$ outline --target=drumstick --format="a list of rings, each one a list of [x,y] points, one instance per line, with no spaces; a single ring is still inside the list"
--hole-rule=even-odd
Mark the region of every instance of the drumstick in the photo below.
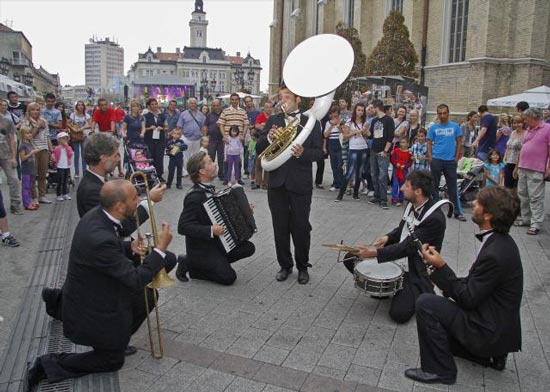
[[[345,258],[341,260],[340,261],[339,256],[337,262],[342,262],[349,261],[354,259],[358,259],[359,258],[358,256],[355,256],[351,257]],[[367,247],[374,247],[374,243],[370,243],[372,244],[367,245]]]

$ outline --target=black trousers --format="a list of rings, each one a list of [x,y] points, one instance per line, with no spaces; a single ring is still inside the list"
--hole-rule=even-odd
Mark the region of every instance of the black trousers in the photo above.
[[[403,288],[396,293],[393,297],[389,312],[390,318],[397,323],[404,323],[410,320],[415,313],[416,305],[415,306],[417,300],[422,293],[427,291],[419,285],[412,283],[411,282],[410,272],[405,272],[403,279]],[[343,262],[344,266],[353,274],[356,263],[354,260],[348,260]]]
[[[230,285],[234,283],[237,277],[235,270],[231,266],[232,263],[244,258],[249,257],[255,252],[255,247],[253,243],[249,241],[244,241],[238,245],[235,249],[226,254],[213,245],[211,256],[199,260],[187,259],[189,273],[191,278],[212,281],[224,285]]]
[[[467,343],[457,340],[458,333],[457,328],[461,328],[463,324],[459,319],[465,319],[465,312],[454,302],[446,298],[432,294],[421,294],[416,303],[416,316],[420,350],[421,366],[424,371],[446,377],[456,377],[457,370],[453,355],[455,355],[482,364],[488,363],[488,358],[484,358],[474,355],[468,350]]]
[[[164,155],[166,146],[166,142],[162,140],[153,140],[146,143],[148,147],[150,155],[153,160],[153,164],[155,168],[158,177],[162,177],[164,173]]]
[[[212,160],[215,161],[217,156],[218,170],[218,178],[223,181],[225,180],[225,174],[224,170],[225,166],[224,161],[224,154],[225,142],[221,139],[215,139],[211,136],[210,139],[208,149],[208,153]]]
[[[288,269],[292,268],[294,264],[291,253],[290,242],[292,237],[294,249],[296,265],[298,270],[305,270],[312,265],[309,264],[309,253],[311,238],[311,232],[312,228],[309,222],[312,194],[300,194],[289,191],[283,187],[268,189],[268,203],[271,212],[277,258],[279,265],[283,268]]]
[[[91,351],[80,353],[67,353],[45,354],[37,359],[46,374],[47,381],[51,383],[60,381],[69,378],[80,377],[91,373],[102,372],[110,372],[119,370],[124,365],[124,357],[125,347],[109,348],[99,347],[94,347]],[[131,334],[133,335],[139,328],[147,316],[147,312],[143,292],[141,291],[132,298],[132,321]],[[176,257],[172,252],[166,252],[165,267],[168,273],[174,268],[177,262]],[[154,308],[153,293],[153,289],[147,289],[149,309],[150,313]],[[56,296],[58,309],[57,312],[61,316],[61,295]],[[48,306],[48,299],[45,304]]]
[[[60,196],[68,194],[67,188],[68,182],[70,175],[70,168],[58,168],[57,171],[57,185],[56,192],[57,196]]]
[[[316,168],[315,183],[317,185],[321,185],[323,181],[323,178],[325,166],[325,158],[319,159],[321,160],[316,161],[317,169]]]
[[[169,156],[169,160],[167,185],[170,186],[172,183],[176,169],[177,169],[176,180],[176,185],[180,187],[182,183],[183,163],[183,153],[179,153],[175,156]]]

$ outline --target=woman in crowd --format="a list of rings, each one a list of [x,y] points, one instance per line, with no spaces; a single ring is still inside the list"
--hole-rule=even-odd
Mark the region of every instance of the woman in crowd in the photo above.
[[[129,107],[129,114],[125,115],[122,122],[121,132],[123,138],[129,142],[142,142],[145,134],[145,122],[144,118],[141,114],[141,106],[139,102],[135,100],[131,100]]]
[[[333,181],[330,188],[330,191],[340,190],[343,183],[343,172],[342,168],[343,164],[342,157],[342,147],[340,141],[341,126],[340,111],[338,106],[334,105],[329,111],[328,115],[330,120],[326,122],[323,136],[327,143],[327,147],[331,165],[333,177]]]
[[[200,110],[205,117],[205,119],[210,110],[208,105],[206,104],[205,104],[201,106]]]
[[[74,112],[70,114],[68,122],[68,127],[70,131],[70,136],[71,144],[74,154],[75,178],[78,178],[80,174],[80,166],[83,174],[87,167],[87,166],[83,156],[83,146],[85,139],[91,128],[91,116],[86,113],[86,108],[84,102],[80,101],[77,101]]]
[[[335,201],[341,201],[351,178],[355,173],[355,178],[353,190],[353,199],[359,200],[359,187],[361,183],[361,169],[366,158],[368,146],[365,138],[368,132],[366,125],[366,106],[362,103],[357,103],[354,108],[352,114],[351,119],[347,121],[343,128],[343,138],[349,141],[349,148],[347,168],[343,184]]]
[[[499,116],[498,130],[496,136],[496,143],[494,147],[499,153],[502,157],[505,153],[506,147],[510,134],[511,129],[510,126],[510,121],[509,117],[505,112]]]
[[[513,173],[518,161],[525,133],[525,124],[520,114],[515,114],[512,120],[512,124],[513,130],[508,139],[506,145],[506,149],[503,160],[505,164],[504,179],[504,186],[511,189],[517,189],[517,179],[514,178]]]
[[[409,112],[409,118],[408,125],[406,133],[403,137],[407,137],[409,147],[412,147],[414,145],[418,131],[421,127],[420,120],[420,112],[416,109],[414,109]]]
[[[400,106],[397,111],[394,120],[395,128],[391,151],[393,151],[393,149],[398,147],[399,141],[401,138],[407,136],[407,131],[409,127],[409,123],[406,118],[407,114],[407,110],[405,106]]]
[[[47,176],[50,152],[52,150],[52,146],[48,131],[47,123],[40,113],[41,108],[39,104],[35,102],[27,104],[27,108],[26,113],[21,126],[21,133],[25,130],[30,130],[33,136],[33,145],[39,151],[35,154],[36,168],[38,180],[39,199],[39,203],[51,204],[51,201],[46,198],[47,184],[46,182]]]
[[[464,157],[472,157],[473,153],[472,147],[472,143],[475,138],[476,125],[477,125],[479,118],[477,111],[470,111],[467,116],[465,121],[460,125],[462,133],[462,149]]]

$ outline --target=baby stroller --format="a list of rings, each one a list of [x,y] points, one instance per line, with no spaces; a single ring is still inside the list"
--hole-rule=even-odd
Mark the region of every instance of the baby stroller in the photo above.
[[[459,160],[457,167],[457,189],[462,203],[467,203],[471,202],[476,198],[477,194],[482,187],[483,186],[484,176],[483,166],[484,162],[476,158],[468,158],[464,157]],[[440,198],[448,198],[448,192],[444,177],[442,177],[439,188],[439,192]]]
[[[55,189],[57,185],[58,179],[57,168],[54,157],[53,153],[51,153],[49,159],[48,169],[47,174],[47,189]],[[67,182],[67,192],[71,192],[70,191],[74,185],[74,181],[70,175]]]
[[[149,190],[159,182],[155,167],[153,165],[153,159],[151,159],[147,145],[137,142],[127,142],[124,146],[126,173],[126,178],[129,179],[133,173],[139,171],[144,173],[147,177],[147,181]],[[140,194],[145,188],[145,183],[141,177],[135,177],[133,182]]]

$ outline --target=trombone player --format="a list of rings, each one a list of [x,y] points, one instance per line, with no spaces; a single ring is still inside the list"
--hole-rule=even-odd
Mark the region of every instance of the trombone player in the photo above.
[[[65,336],[77,344],[93,347],[91,351],[80,353],[45,354],[37,358],[32,366],[28,367],[23,390],[31,390],[42,378],[51,383],[96,372],[109,372],[119,370],[124,363],[125,351],[132,335],[136,332],[147,316],[143,289],[163,267],[169,272],[176,265],[176,256],[166,250],[172,239],[171,227],[163,223],[154,249],[144,259],[143,264],[135,266],[130,260],[132,252],[141,256],[145,255],[145,249],[135,241],[124,243],[119,232],[121,221],[134,215],[139,201],[135,187],[127,180],[116,180],[105,183],[100,193],[100,206],[89,211],[78,223],[73,238],[66,281],[64,286],[62,315]]]

